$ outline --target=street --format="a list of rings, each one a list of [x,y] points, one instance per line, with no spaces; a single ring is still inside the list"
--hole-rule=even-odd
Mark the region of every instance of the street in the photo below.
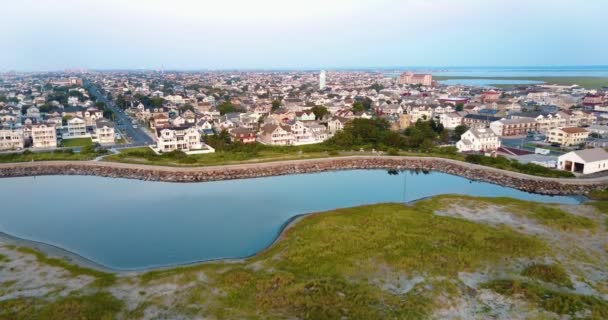
[[[112,101],[109,100],[106,95],[102,94],[97,86],[93,85],[89,81],[85,81],[85,86],[91,95],[97,99],[97,101],[105,103],[107,107],[113,111],[116,116],[115,122],[117,125],[117,129],[127,136],[124,138],[130,142],[123,145],[118,145],[114,148],[118,149],[128,147],[145,146],[153,144],[153,140],[137,123],[137,128],[132,127],[134,119],[128,115]]]

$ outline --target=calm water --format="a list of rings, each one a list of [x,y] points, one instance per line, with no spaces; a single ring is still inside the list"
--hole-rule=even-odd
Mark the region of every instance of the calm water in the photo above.
[[[455,76],[478,77],[566,77],[577,76],[604,77],[608,77],[608,66],[532,66],[510,67],[447,67],[433,66],[431,67],[405,67],[397,68],[401,71],[393,72],[387,72],[388,75],[398,76],[402,70],[411,70],[417,72],[427,72],[437,76]]]
[[[22,238],[44,242],[69,250],[105,266],[116,269],[138,269],[179,264],[212,259],[243,257],[253,254],[271,244],[286,221],[298,214],[371,203],[409,201],[438,194],[455,193],[479,196],[506,196],[528,200],[574,204],[580,202],[574,197],[552,197],[531,194],[491,184],[475,182],[459,177],[440,173],[420,174],[408,172],[392,176],[381,170],[357,170],[227,181],[183,184],[81,176],[50,176],[0,179],[0,231]]]
[[[477,86],[481,86],[485,87],[499,85],[523,85],[542,84],[542,81],[522,80],[495,79],[451,79],[447,80],[438,81],[442,84],[449,85],[456,85]]]

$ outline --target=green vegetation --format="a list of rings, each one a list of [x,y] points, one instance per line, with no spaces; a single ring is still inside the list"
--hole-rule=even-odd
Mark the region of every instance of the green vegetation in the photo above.
[[[117,277],[113,274],[99,271],[71,264],[61,259],[48,257],[42,253],[34,249],[26,247],[19,247],[15,249],[22,253],[32,255],[41,263],[51,266],[62,268],[69,272],[71,276],[87,275],[96,278],[95,285],[102,287],[113,285]]]
[[[559,286],[564,287],[572,288],[573,285],[567,273],[561,266],[557,265],[533,264],[526,267],[521,273],[521,275],[526,277],[543,281],[548,283],[552,283]]]
[[[434,76],[434,79],[439,81],[443,80],[458,79],[486,79],[509,80],[541,81],[547,84],[569,85],[573,85],[575,84],[588,89],[597,89],[608,85],[608,78],[604,77],[484,77],[462,76]]]
[[[594,200],[603,201],[608,201],[608,189],[603,189],[605,190],[594,190],[588,193],[587,195],[590,199]]]
[[[487,166],[505,170],[513,171],[536,176],[559,178],[571,178],[575,176],[570,172],[550,169],[533,163],[523,164],[515,160],[511,160],[503,156],[493,157],[487,157],[480,155],[467,155],[464,161],[471,163]]]
[[[73,139],[66,139],[62,140],[62,147],[79,147],[88,146],[93,144],[91,138],[77,138]]]
[[[95,153],[75,153],[71,150],[67,150],[57,150],[50,152],[32,152],[27,150],[23,152],[19,153],[0,154],[0,163],[30,162],[33,161],[48,161],[71,160],[92,160],[99,154]]]
[[[297,147],[272,147],[259,144],[243,145],[245,144],[237,144],[239,145],[227,151],[218,150],[214,153],[209,154],[191,155],[187,155],[180,151],[175,151],[168,153],[158,155],[149,148],[145,147],[125,149],[118,154],[108,156],[104,160],[109,161],[153,165],[176,166],[208,166],[254,162],[263,162],[285,160],[320,158],[329,156],[329,152],[323,151],[318,151],[313,148],[307,146]]]
[[[105,292],[98,292],[93,294],[80,296],[73,295],[57,299],[56,301],[43,302],[39,299],[27,298],[21,298],[6,300],[0,302],[0,318],[4,319],[19,320],[55,320],[78,319],[95,320],[93,319],[106,320],[115,319],[117,314],[123,309],[124,305],[121,301],[115,298],[112,294]]]
[[[531,303],[536,305],[541,308],[561,315],[569,315],[578,318],[582,317],[585,312],[590,312],[589,316],[585,316],[586,319],[608,319],[608,303],[596,297],[558,291],[547,289],[540,285],[514,280],[493,280],[482,285],[482,287],[492,290],[500,294],[515,297],[520,297]]]
[[[536,202],[514,199],[505,197],[487,198],[482,198],[457,195],[444,195],[428,200],[428,205],[432,205],[436,209],[444,209],[452,205],[462,205],[466,207],[472,207],[483,208],[491,205],[503,207],[505,211],[529,218],[541,224],[563,231],[592,230],[596,229],[597,225],[595,221],[586,217],[571,214],[554,206],[549,205]]]

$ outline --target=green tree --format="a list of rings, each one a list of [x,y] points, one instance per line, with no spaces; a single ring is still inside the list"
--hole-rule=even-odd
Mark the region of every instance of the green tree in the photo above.
[[[273,100],[272,103],[272,107],[271,111],[273,111],[273,112],[279,109],[281,105],[281,102],[278,100]]]
[[[193,112],[195,111],[194,107],[190,104],[186,104],[182,106],[179,109],[181,113],[185,112],[185,111],[189,110]]]
[[[330,114],[325,106],[315,106],[310,110],[315,114],[315,118],[318,120],[321,120],[325,115]]]
[[[378,91],[378,92],[382,90],[383,88],[384,90],[384,86],[380,85],[382,84],[375,83],[368,88],[372,89]]]
[[[353,103],[352,109],[354,113],[362,112],[366,109],[365,108],[363,104],[363,102],[359,101],[355,101],[357,102]]]
[[[463,125],[459,125],[454,129],[452,137],[453,140],[456,141],[460,140],[462,134],[463,134],[469,129],[467,126]]]
[[[224,102],[220,104],[217,108],[221,115],[228,114],[226,113],[236,112],[237,110],[237,108],[229,101],[224,101]]]
[[[460,112],[464,110],[464,105],[463,103],[459,103],[457,104],[456,105],[455,111],[456,110],[458,112]]]

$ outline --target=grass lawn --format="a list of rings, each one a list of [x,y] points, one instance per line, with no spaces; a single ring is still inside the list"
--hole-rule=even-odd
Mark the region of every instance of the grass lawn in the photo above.
[[[104,161],[110,161],[128,163],[152,165],[175,166],[209,166],[242,163],[264,162],[286,160],[321,158],[331,156],[329,152],[315,151],[317,152],[301,152],[294,148],[293,150],[282,148],[278,148],[274,151],[271,147],[255,153],[239,152],[217,152],[209,154],[190,155],[184,158],[177,158],[173,157],[169,154],[157,155],[149,147],[140,147],[121,150],[119,154],[111,155],[105,158]],[[332,153],[334,157],[337,155]]]
[[[279,241],[254,257],[231,263],[215,262],[147,272],[142,274],[118,276],[104,286],[91,284],[66,296],[49,294],[38,298],[12,298],[0,302],[0,318],[19,319],[139,319],[152,310],[163,310],[158,318],[266,319],[425,319],[431,317],[435,310],[446,307],[446,299],[456,302],[461,297],[476,294],[459,281],[460,274],[518,266],[521,261],[544,261],[555,258],[556,253],[550,243],[537,236],[526,235],[506,225],[495,226],[433,214],[438,209],[447,209],[446,204],[459,202],[459,196],[440,196],[408,205],[389,203],[334,210],[304,217],[285,232]],[[511,275],[525,280],[489,279],[479,286],[501,294],[525,301],[541,310],[570,315],[586,311],[591,318],[605,318],[608,313],[608,303],[597,298],[568,292],[571,283],[563,267],[553,264],[528,264]],[[461,199],[467,207],[483,208],[489,203],[532,216],[553,206],[504,198],[496,199],[466,197]],[[105,275],[70,267],[30,251],[18,249],[34,255],[37,262],[67,269],[70,277],[81,275],[104,279]],[[140,300],[127,310],[129,303],[108,293],[126,289]],[[421,281],[409,285],[401,282],[419,275]],[[10,259],[5,257],[0,263],[2,268]],[[546,284],[554,284],[565,290],[551,288]],[[179,289],[170,294],[171,286]],[[522,212],[526,207],[530,208],[530,213]]]
[[[88,146],[93,144],[91,138],[76,138],[74,139],[66,139],[62,140],[62,146],[65,147],[81,147]]]
[[[50,152],[33,152],[2,154],[0,154],[0,163],[30,162],[32,161],[48,161],[71,160],[91,160],[95,158],[97,154],[89,154],[75,153],[65,152],[61,150],[58,150]]]
[[[433,78],[437,81],[455,79],[486,79],[509,80],[522,80],[541,81],[547,84],[570,85],[576,84],[582,87],[590,89],[597,89],[608,85],[608,77],[484,77],[462,76],[434,76]],[[501,85],[501,87],[511,87],[514,85]]]

